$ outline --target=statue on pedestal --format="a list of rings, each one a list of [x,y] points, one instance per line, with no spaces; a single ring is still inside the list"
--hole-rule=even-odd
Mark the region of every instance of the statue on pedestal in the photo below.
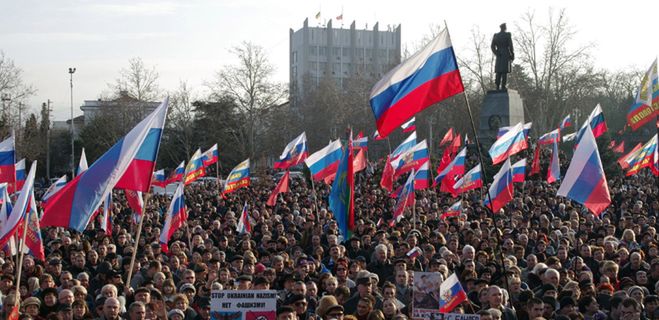
[[[512,62],[514,59],[514,51],[511,33],[507,32],[506,24],[504,23],[500,25],[501,32],[494,34],[491,45],[491,49],[496,57],[495,66],[496,79],[495,77],[496,90],[506,90],[507,76],[512,70]]]

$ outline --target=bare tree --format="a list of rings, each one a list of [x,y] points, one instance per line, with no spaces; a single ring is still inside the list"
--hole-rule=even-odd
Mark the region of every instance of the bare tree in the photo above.
[[[28,98],[36,93],[36,89],[23,81],[23,72],[21,68],[15,65],[14,61],[10,58],[6,56],[4,52],[0,50],[0,95],[2,95],[2,100],[0,105],[2,108],[2,116],[3,136],[10,130],[5,125],[18,123],[19,113],[26,114],[28,107],[25,102]]]
[[[274,67],[269,61],[263,48],[250,42],[244,42],[239,46],[234,47],[231,51],[239,60],[238,64],[226,66],[216,74],[215,79],[208,85],[211,91],[211,99],[217,99],[221,97],[228,96],[237,103],[239,111],[243,116],[248,135],[248,144],[250,148],[250,154],[254,156],[258,146],[257,138],[260,133],[264,132],[264,120],[262,116],[266,114],[269,109],[279,105],[287,98],[287,92],[284,85],[276,82],[271,79],[275,71]]]
[[[480,90],[484,95],[491,86],[492,88],[493,70],[493,57],[486,37],[476,25],[471,31],[471,47],[467,52],[465,60],[458,58],[461,67],[468,72],[462,76],[470,78],[478,84],[477,90]]]
[[[175,154],[168,155],[175,161],[180,158],[182,153],[186,155],[190,155],[195,147],[194,142],[194,125],[195,115],[192,103],[194,99],[192,91],[186,81],[180,81],[178,89],[170,93],[170,104],[167,125],[169,133],[170,143],[177,146],[174,151]]]
[[[121,91],[125,92],[131,97],[141,101],[157,101],[160,95],[160,91],[158,83],[159,75],[155,68],[146,66],[140,57],[137,57],[129,59],[127,67],[120,70],[120,76],[114,83],[109,85],[114,92],[114,94],[118,96]]]

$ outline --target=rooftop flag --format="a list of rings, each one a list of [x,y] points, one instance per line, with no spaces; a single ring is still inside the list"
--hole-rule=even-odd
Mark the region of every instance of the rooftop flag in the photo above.
[[[372,88],[370,96],[370,104],[375,117],[379,134],[386,137],[398,127],[419,112],[436,103],[464,91],[462,81],[448,31],[444,29],[422,49],[390,71]]]

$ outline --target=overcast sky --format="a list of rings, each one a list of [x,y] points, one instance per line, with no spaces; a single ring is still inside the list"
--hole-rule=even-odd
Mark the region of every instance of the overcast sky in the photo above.
[[[95,99],[108,90],[108,83],[112,82],[131,57],[141,57],[147,65],[155,66],[160,75],[160,88],[168,90],[176,89],[180,80],[185,80],[199,94],[203,94],[204,85],[221,66],[234,62],[228,50],[246,40],[265,47],[271,61],[277,67],[276,80],[288,82],[289,28],[300,29],[304,19],[309,17],[311,26],[317,25],[314,15],[321,10],[322,20],[334,18],[343,12],[346,29],[354,19],[359,30],[379,22],[381,30],[390,24],[402,24],[402,44],[414,43],[427,34],[431,25],[448,23],[457,56],[468,47],[471,29],[477,27],[487,35],[497,32],[500,22],[507,22],[514,38],[515,24],[526,10],[534,10],[540,22],[546,20],[550,9],[566,8],[571,23],[577,32],[575,44],[594,43],[593,58],[597,67],[617,70],[632,66],[646,70],[659,51],[658,26],[659,1],[530,1],[389,1],[247,0],[203,0],[161,1],[127,0],[123,1],[71,0],[38,1],[34,0],[0,0],[0,49],[24,70],[24,79],[39,91],[29,102],[34,109],[47,99],[53,100],[55,120],[66,120],[69,116],[69,66],[78,68],[74,76],[74,102],[76,115],[81,113],[79,107],[85,99]]]

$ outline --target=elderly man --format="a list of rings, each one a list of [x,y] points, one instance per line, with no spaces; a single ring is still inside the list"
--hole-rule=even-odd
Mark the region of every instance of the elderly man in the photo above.
[[[512,309],[504,306],[503,303],[503,293],[501,288],[497,286],[491,286],[488,290],[488,303],[490,308],[498,310],[502,313],[501,320],[517,320],[516,312]]]

